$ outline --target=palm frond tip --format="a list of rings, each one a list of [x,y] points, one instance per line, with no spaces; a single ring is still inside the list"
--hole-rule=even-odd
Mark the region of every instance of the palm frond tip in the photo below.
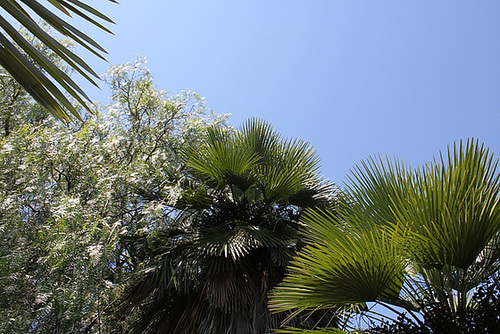
[[[53,62],[41,54],[27,39],[17,32],[5,17],[0,16],[0,28],[4,31],[0,35],[0,64],[30,95],[56,118],[68,122],[72,118],[81,119],[80,114],[63,92],[67,93],[84,107],[90,110],[85,101],[91,101],[78,85],[67,75],[55,66]],[[66,36],[98,57],[104,59],[105,50],[89,36],[35,0],[5,0],[0,3],[0,7],[15,21],[35,38],[43,43],[62,59],[73,69],[91,83],[97,85],[91,77],[98,78],[97,74],[78,56],[47,33],[37,21],[29,12],[35,13],[36,17],[53,29]],[[92,7],[77,0],[50,0],[49,2],[59,11],[65,15],[75,14],[91,24],[107,32],[112,32],[97,20],[113,23],[111,19]],[[113,0],[108,1],[118,3]]]

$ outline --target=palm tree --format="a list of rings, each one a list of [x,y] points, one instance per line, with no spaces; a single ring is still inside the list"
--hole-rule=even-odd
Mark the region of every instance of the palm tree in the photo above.
[[[164,333],[266,333],[272,328],[277,328],[286,315],[271,314],[268,310],[267,295],[283,278],[289,261],[302,244],[298,235],[300,215],[303,208],[317,206],[327,208],[333,205],[334,186],[318,176],[319,158],[310,146],[301,140],[284,140],[264,121],[253,119],[246,122],[239,132],[215,127],[208,129],[206,140],[199,145],[185,149],[184,156],[189,177],[185,180],[183,196],[175,204],[180,211],[167,229],[153,232],[157,237],[149,238],[149,244],[145,248],[145,237],[130,238],[127,245],[137,254],[142,253],[146,264],[126,293],[122,304],[126,310],[139,310],[141,321],[136,327],[139,332]],[[313,324],[319,320],[312,317],[303,322]]]
[[[290,274],[276,290],[272,298],[272,308],[276,311],[287,311],[291,309],[346,308],[355,306],[366,311],[367,303],[374,302],[395,311],[399,306],[414,317],[415,324],[422,320],[415,313],[425,314],[435,307],[445,308],[456,320],[458,329],[468,309],[474,307],[471,296],[476,288],[487,284],[500,269],[499,250],[500,213],[498,161],[485,147],[474,140],[468,140],[466,144],[460,143],[423,168],[413,170],[396,160],[371,159],[357,167],[350,180],[342,207],[335,214],[320,210],[310,210],[305,213],[306,232],[309,243],[292,262]]]
[[[3,31],[0,35],[0,64],[33,98],[50,112],[53,116],[66,122],[70,120],[70,114],[80,120],[80,115],[56,84],[60,86],[83,106],[88,109],[85,99],[91,101],[83,90],[64,72],[32,45],[4,16],[0,15],[0,27]],[[41,27],[30,14],[31,12],[35,14],[49,26],[72,40],[100,58],[104,59],[103,54],[107,52],[90,37],[35,0],[5,0],[0,2],[0,7],[22,27],[49,48],[69,65],[73,69],[93,84],[97,86],[93,78],[99,77],[79,56],[61,44]],[[66,15],[75,14],[103,30],[110,33],[112,32],[96,20],[102,20],[113,23],[108,17],[90,6],[78,0],[48,0],[52,5]],[[118,3],[114,0],[108,0],[114,3]]]

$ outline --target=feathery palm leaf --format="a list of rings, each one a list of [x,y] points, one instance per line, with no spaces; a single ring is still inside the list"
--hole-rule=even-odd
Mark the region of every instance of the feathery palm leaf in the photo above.
[[[10,73],[32,97],[50,112],[53,116],[66,122],[70,120],[70,114],[80,120],[80,115],[60,89],[54,82],[58,84],[71,96],[81,104],[88,109],[85,100],[90,101],[87,95],[69,76],[59,69],[48,59],[32,46],[9,22],[4,16],[0,16],[0,27],[3,31],[0,35],[0,65]],[[92,77],[98,78],[97,74],[79,57],[73,52],[62,45],[45,31],[27,11],[31,11],[52,28],[71,39],[100,58],[104,59],[103,54],[107,52],[90,37],[35,0],[5,0],[0,3],[0,7],[12,18],[66,62],[73,69],[93,84],[97,86]],[[95,9],[78,0],[48,0],[52,5],[64,14],[69,16],[73,13],[101,29],[110,33],[110,30],[96,20],[112,23],[111,19]],[[118,3],[114,0],[109,0],[110,2]]]

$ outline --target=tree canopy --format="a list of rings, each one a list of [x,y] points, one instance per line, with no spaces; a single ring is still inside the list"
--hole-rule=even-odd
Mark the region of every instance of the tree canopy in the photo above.
[[[186,167],[182,194],[174,206],[181,211],[170,225],[130,239],[131,248],[144,250],[143,270],[137,273],[135,281],[125,293],[122,303],[126,315],[137,311],[141,331],[155,333],[262,333],[278,327],[285,316],[270,314],[267,305],[267,295],[283,278],[290,259],[302,245],[299,234],[299,217],[304,208],[316,206],[330,208],[334,205],[335,187],[318,175],[319,159],[310,145],[300,140],[284,140],[270,125],[258,119],[250,119],[238,130],[217,126],[208,128],[201,144],[186,147],[182,154]],[[161,199],[168,195],[155,188],[147,197]],[[312,325],[319,321],[316,317],[305,317],[296,322]]]
[[[226,125],[226,115],[218,115],[207,109],[202,98],[191,92],[172,95],[155,88],[149,71],[138,60],[129,64],[113,66],[104,77],[111,91],[112,103],[106,106],[97,105],[91,113],[82,112],[83,122],[67,126],[53,119],[25,93],[18,83],[6,76],[0,94],[3,111],[0,159],[0,202],[2,206],[1,230],[8,235],[0,251],[0,281],[2,285],[0,331],[18,333],[43,333],[92,332],[121,333],[131,331],[205,333],[229,330],[244,333],[264,332],[277,327],[286,315],[273,315],[267,309],[267,294],[282,280],[291,257],[302,247],[299,218],[305,207],[332,208],[335,202],[336,187],[319,175],[319,156],[307,142],[284,138],[266,122],[256,119],[249,120],[239,130]],[[323,318],[305,314],[296,324],[311,327]]]
[[[24,0],[22,6],[10,0],[0,5],[30,31],[14,33],[1,16],[0,25],[12,40],[0,35],[0,65],[13,55],[20,58],[4,66],[12,75],[0,69],[0,231],[5,235],[0,250],[0,332],[13,333],[242,333],[342,333],[342,329],[375,333],[488,333],[500,327],[499,303],[500,177],[497,158],[476,139],[458,142],[422,168],[413,168],[394,158],[371,158],[356,166],[344,191],[320,175],[320,159],[311,145],[300,139],[286,139],[267,122],[253,117],[236,129],[226,123],[227,115],[214,114],[197,94],[189,91],[174,95],[156,88],[142,60],[112,67],[104,76],[113,101],[107,106],[96,103],[91,108],[83,102],[84,93],[69,79],[68,72],[75,69],[89,79],[87,66],[31,21],[23,6],[29,7],[59,31],[99,53],[104,50],[36,2]],[[78,1],[50,0],[62,12],[72,11],[102,28],[81,9],[107,21],[102,14]],[[49,74],[79,102],[73,106],[44,75]],[[399,318],[384,323],[374,304],[399,314]],[[76,124],[62,124],[48,115],[69,121],[67,109],[82,120]],[[366,320],[365,329],[350,320]]]
[[[2,120],[4,129],[0,144],[0,192],[1,214],[0,229],[5,236],[0,249],[0,332],[13,333],[123,332],[111,319],[110,304],[119,294],[121,284],[138,265],[132,251],[123,246],[120,239],[141,233],[168,223],[164,207],[178,196],[180,189],[170,181],[180,178],[182,166],[179,150],[200,140],[203,129],[212,124],[224,124],[225,116],[213,114],[196,94],[189,92],[173,95],[155,88],[148,70],[138,61],[124,65],[115,66],[105,75],[113,94],[113,101],[108,107],[101,106],[90,114],[84,114],[84,122],[69,127],[57,122],[27,96],[14,80],[4,80],[1,91],[3,115],[11,115]],[[154,187],[169,180],[168,186],[162,189],[170,195],[159,201],[147,200],[136,191],[137,187]]]

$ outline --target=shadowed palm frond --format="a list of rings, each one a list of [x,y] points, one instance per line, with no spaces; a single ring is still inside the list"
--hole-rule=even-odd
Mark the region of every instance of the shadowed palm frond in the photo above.
[[[274,247],[286,247],[288,240],[284,239],[284,236],[274,232],[264,227],[256,225],[250,225],[246,222],[240,221],[232,221],[230,229],[226,226],[222,225],[204,228],[197,241],[200,248],[202,248],[207,255],[212,256],[221,256],[232,259],[236,261],[240,258],[248,254],[252,249]]]
[[[328,192],[336,187],[330,182],[323,181],[318,174],[319,160],[314,150],[304,141],[286,141],[264,121],[250,118],[240,130],[228,131],[218,127],[209,128],[203,141],[191,147],[184,148],[183,157],[188,172],[185,180],[183,193],[175,205],[185,213],[178,219],[188,219],[188,224],[175,223],[171,226],[185,226],[187,236],[178,238],[176,243],[164,243],[163,252],[148,261],[150,272],[143,272],[144,282],[134,285],[124,299],[137,309],[148,310],[142,318],[146,327],[139,326],[140,330],[158,333],[266,333],[275,328],[294,311],[275,314],[268,311],[268,294],[283,278],[292,257],[302,245],[299,236],[300,223],[299,216],[306,207],[331,207],[335,196]],[[334,324],[328,310],[317,314],[300,316],[290,321],[290,327]],[[169,283],[183,278],[190,280],[189,289]],[[185,304],[177,303],[183,295]],[[174,264],[181,265],[177,270]]]
[[[55,83],[61,86],[66,92],[83,106],[90,110],[84,100],[91,101],[80,87],[66,74],[58,68],[40,52],[23,36],[11,25],[6,16],[0,15],[0,27],[3,31],[0,35],[0,65],[8,71],[17,82],[39,103],[58,119],[68,122],[72,116],[80,120],[80,115],[60,89]],[[98,86],[91,77],[98,78],[97,74],[78,56],[47,33],[29,13],[29,10],[49,26],[100,58],[104,59],[103,54],[107,52],[90,37],[35,0],[6,0],[0,2],[0,7],[13,19],[67,63],[73,69],[93,84]],[[92,7],[77,0],[49,0],[51,4],[65,15],[75,14],[90,23],[107,32],[112,33],[109,29],[102,25],[98,20],[112,23],[111,19]],[[113,0],[108,1],[118,3]]]
[[[309,329],[311,330],[304,329],[292,328],[286,327],[286,328],[275,330],[274,333],[283,334],[348,334],[348,332],[343,331],[339,329],[333,328],[327,328]]]
[[[321,207],[328,208],[335,210],[337,206],[339,192],[339,188],[335,184],[328,180],[314,179],[309,179],[301,190],[290,196],[288,200],[291,205],[295,205],[299,207]]]

